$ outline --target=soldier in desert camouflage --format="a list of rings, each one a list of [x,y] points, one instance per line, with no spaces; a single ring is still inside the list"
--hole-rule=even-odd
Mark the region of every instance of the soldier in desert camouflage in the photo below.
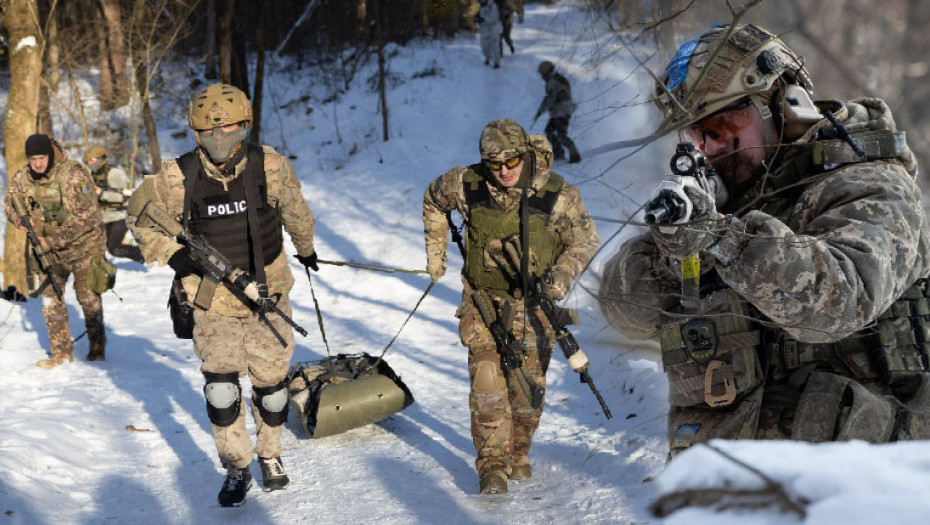
[[[5,208],[6,216],[18,224],[20,219],[13,206],[12,199],[17,198],[24,204],[30,221],[45,251],[51,255],[52,273],[59,289],[63,291],[69,276],[74,274],[74,290],[83,311],[90,348],[87,360],[104,360],[106,340],[101,295],[90,288],[89,279],[92,262],[103,257],[105,252],[104,235],[96,200],[93,180],[80,164],[69,159],[58,142],[41,133],[27,138],[25,146],[28,163],[10,176]],[[52,357],[37,362],[37,367],[48,368],[73,360],[73,345],[64,297],[59,296],[54,287],[47,283],[42,292],[43,313],[48,331]],[[27,249],[27,267],[33,273],[38,272],[37,263]],[[44,275],[39,272],[38,277],[45,280]],[[31,283],[33,276],[27,277]]]
[[[507,492],[507,479],[522,480],[532,475],[527,455],[542,412],[541,404],[536,410],[515,384],[514,371],[502,368],[501,355],[480,308],[499,321],[506,302],[517,312],[509,326],[504,327],[523,342],[522,363],[534,383],[544,388],[546,371],[555,342],[552,327],[537,306],[526,305],[519,284],[531,276],[521,274],[520,263],[503,255],[520,230],[521,214],[529,224],[529,273],[540,280],[543,293],[553,300],[564,298],[574,278],[586,268],[599,244],[598,235],[577,189],[550,170],[553,156],[545,137],[527,134],[516,122],[506,119],[488,123],[480,139],[481,162],[465,168],[454,168],[432,182],[424,195],[423,211],[428,271],[435,282],[445,273],[451,210],[455,210],[466,218],[467,230],[462,302],[456,314],[460,321],[460,338],[469,351],[468,361],[471,390],[472,437],[477,453],[476,465],[482,494]],[[583,354],[572,365],[576,371],[588,367]]]
[[[193,297],[200,285],[202,269],[190,258],[189,248],[133,215],[141,201],[156,205],[195,234],[200,235],[238,267],[267,285],[268,297],[279,297],[278,307],[289,316],[291,311],[288,294],[294,282],[284,249],[282,227],[288,232],[297,250],[297,260],[306,267],[318,270],[313,242],[314,218],[300,191],[300,185],[288,160],[268,146],[255,147],[245,141],[252,118],[251,103],[241,90],[225,84],[213,84],[200,91],[190,103],[189,125],[195,130],[199,147],[178,159],[167,161],[158,173],[146,179],[130,200],[128,223],[147,261],[170,265],[181,279],[187,295]],[[215,290],[209,310],[195,308],[193,334],[195,351],[202,360],[208,414],[222,465],[227,469],[227,477],[217,499],[221,506],[240,506],[253,482],[249,468],[254,451],[246,426],[239,378],[248,374],[252,385],[252,413],[257,429],[257,451],[265,491],[285,489],[289,482],[281,461],[281,436],[288,409],[285,380],[294,346],[293,330],[277,315],[268,316],[274,331],[259,319],[247,299],[223,283]]]
[[[655,101],[664,115],[663,128],[695,144],[717,173],[705,188],[685,187],[684,194],[696,211],[684,222],[657,226],[627,241],[605,267],[600,290],[600,306],[613,326],[632,339],[658,339],[669,383],[669,457],[694,444],[712,439],[793,439],[813,442],[858,439],[874,442],[930,437],[926,408],[930,400],[927,370],[928,296],[928,227],[915,180],[917,165],[885,102],[870,97],[849,101],[812,101],[812,84],[802,58],[771,33],[753,25],[741,25],[726,37],[729,26],[715,26],[681,46],[656,87]],[[689,272],[700,275],[700,287],[682,288]],[[697,273],[689,262],[696,256],[701,264]]]

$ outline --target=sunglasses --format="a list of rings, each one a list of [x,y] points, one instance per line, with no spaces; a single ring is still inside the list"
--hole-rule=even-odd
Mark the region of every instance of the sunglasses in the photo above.
[[[491,160],[487,160],[486,163],[489,169],[493,171],[500,171],[504,165],[509,169],[514,169],[522,162],[523,158],[522,154],[521,154],[502,161]]]
[[[708,137],[713,140],[723,142],[730,142],[744,130],[752,124],[754,117],[750,101],[747,100],[724,109],[715,114],[685,128],[685,133],[691,141],[696,143],[702,149]]]

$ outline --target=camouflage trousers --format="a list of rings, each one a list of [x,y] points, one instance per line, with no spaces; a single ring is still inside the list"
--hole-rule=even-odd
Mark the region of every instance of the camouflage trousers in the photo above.
[[[240,377],[248,375],[253,387],[269,387],[279,384],[286,377],[294,347],[293,329],[274,313],[267,314],[267,318],[287,343],[284,347],[269,328],[257,316],[241,317],[224,316],[207,311],[195,310],[193,338],[196,353],[203,362],[201,372],[224,373],[238,372]],[[252,441],[246,429],[245,412],[243,408],[233,425],[221,427],[210,422],[219,457],[224,467],[245,468],[251,462],[253,455]],[[272,426],[265,424],[256,406],[252,402],[252,414],[257,430],[255,452],[261,457],[278,457],[282,453],[281,438],[284,425]],[[291,307],[288,298],[284,296],[277,306],[290,317]]]
[[[494,339],[481,317],[470,295],[466,294],[459,312],[461,341],[469,349],[468,364],[471,385],[469,401],[470,406],[472,439],[477,453],[476,466],[479,477],[495,470],[509,474],[512,465],[525,464],[543,409],[533,409],[529,401],[509,376],[514,372],[504,368]],[[551,326],[539,310],[527,311],[524,334],[523,301],[516,301],[517,312],[511,328],[515,337],[526,340],[528,347],[524,354],[524,365],[536,386],[545,387],[545,375],[555,340]]]
[[[88,339],[92,343],[105,343],[105,331],[101,296],[90,289],[88,278],[92,257],[85,257],[75,260],[56,264],[52,273],[59,288],[63,291],[70,275],[74,274],[74,290],[83,312]],[[63,297],[58,297],[50,283],[42,292],[42,308],[49,338],[52,356],[63,354],[71,355],[73,351],[72,338],[66,304]],[[39,274],[40,278],[44,279],[44,274]]]

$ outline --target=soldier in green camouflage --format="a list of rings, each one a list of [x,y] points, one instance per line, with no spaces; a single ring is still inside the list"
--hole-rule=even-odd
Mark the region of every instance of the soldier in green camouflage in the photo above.
[[[301,193],[300,184],[286,158],[268,146],[248,146],[246,139],[252,116],[250,101],[240,89],[224,84],[213,84],[200,91],[191,101],[189,123],[195,131],[199,147],[184,156],[165,162],[161,170],[144,181],[131,198],[127,222],[147,261],[172,266],[188,297],[194,297],[202,281],[203,268],[198,268],[187,247],[137,216],[144,205],[155,205],[216,248],[236,266],[267,286],[267,297],[278,297],[278,307],[288,316],[291,312],[288,294],[294,282],[284,249],[282,225],[296,246],[298,262],[317,271],[313,239],[315,220]],[[266,316],[274,329],[263,323],[247,299],[225,283],[216,288],[208,309],[197,307],[193,313],[193,341],[206,381],[204,389],[210,421],[221,463],[228,473],[218,497],[221,506],[240,506],[253,482],[249,467],[253,457],[253,446],[246,428],[239,378],[248,375],[252,385],[252,413],[257,429],[257,451],[265,491],[285,489],[289,482],[281,460],[281,436],[288,409],[285,380],[294,346],[293,330],[277,315]]]
[[[466,218],[467,230],[462,303],[455,315],[460,319],[460,338],[469,351],[471,426],[481,493],[507,492],[507,479],[518,480],[530,477],[529,449],[543,409],[532,407],[525,394],[516,385],[513,370],[502,368],[501,355],[481,309],[499,321],[506,302],[517,312],[507,330],[524,343],[521,358],[533,382],[542,388],[555,340],[551,325],[540,310],[524,301],[520,283],[533,276],[541,279],[543,293],[555,300],[565,297],[573,278],[586,268],[597,249],[599,238],[578,190],[550,170],[553,155],[545,137],[527,134],[516,122],[506,119],[488,123],[479,141],[482,162],[464,168],[456,167],[433,181],[424,194],[423,213],[428,271],[435,282],[445,273],[451,210],[455,210]],[[522,217],[529,223],[528,275],[522,275],[520,263],[504,256],[505,248],[513,245]],[[588,367],[584,355],[572,365],[578,370]]]
[[[89,277],[93,260],[104,258],[104,236],[91,177],[79,163],[70,160],[58,142],[41,133],[28,137],[25,147],[28,163],[15,172],[10,179],[5,205],[6,216],[18,224],[20,218],[13,207],[12,198],[18,198],[24,204],[33,227],[45,251],[51,255],[54,277],[59,289],[63,291],[70,275],[74,274],[74,290],[83,312],[90,348],[87,360],[104,360],[106,340],[103,319],[101,295],[90,288]],[[43,313],[48,332],[51,349],[51,358],[38,361],[37,367],[51,368],[73,359],[73,344],[64,297],[59,296],[54,287],[47,284],[42,292]],[[31,251],[27,250],[27,270],[45,280]],[[33,275],[29,275],[28,281],[33,283]]]
[[[696,212],[683,222],[656,226],[626,242],[605,267],[600,290],[601,310],[616,329],[634,339],[658,339],[669,384],[669,457],[696,443],[713,439],[793,439],[813,442],[858,439],[874,442],[930,438],[930,420],[925,413],[930,397],[927,369],[930,311],[926,278],[930,270],[928,225],[915,179],[918,166],[885,102],[870,97],[847,102],[811,100],[812,85],[803,60],[770,32],[753,25],[713,27],[680,47],[656,89],[656,103],[664,114],[663,130],[679,131],[705,155],[717,173],[704,190],[684,189]],[[701,285],[682,287],[698,277]]]

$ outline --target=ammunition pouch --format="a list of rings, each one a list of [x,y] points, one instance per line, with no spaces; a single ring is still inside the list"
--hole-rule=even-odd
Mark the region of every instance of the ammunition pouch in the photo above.
[[[810,375],[798,403],[792,427],[791,439],[811,442],[844,441],[858,439],[873,443],[885,443],[891,439],[896,422],[897,412],[897,403],[888,396],[876,394],[854,379],[840,376],[829,372],[814,371]]]
[[[180,339],[193,339],[194,317],[194,310],[189,301],[186,293],[183,287],[181,279],[176,275],[172,283],[169,295],[168,306],[175,336]]]
[[[764,372],[757,348],[761,342],[761,334],[748,320],[745,303],[733,292],[728,289],[726,303],[707,312],[709,314],[724,314],[710,317],[697,317],[686,321],[667,324],[660,331],[663,365],[669,381],[669,401],[675,407],[707,406],[720,407],[731,405],[738,397],[760,385],[764,379]]]
[[[97,294],[102,294],[115,286],[117,267],[106,259],[104,255],[92,259],[90,265],[88,275],[88,284],[91,290]]]
[[[927,279],[921,279],[909,288],[878,319],[875,326],[870,331],[871,357],[882,380],[890,386],[897,393],[908,395],[914,393],[920,385],[924,373],[928,371],[928,355],[930,355],[930,305]]]

